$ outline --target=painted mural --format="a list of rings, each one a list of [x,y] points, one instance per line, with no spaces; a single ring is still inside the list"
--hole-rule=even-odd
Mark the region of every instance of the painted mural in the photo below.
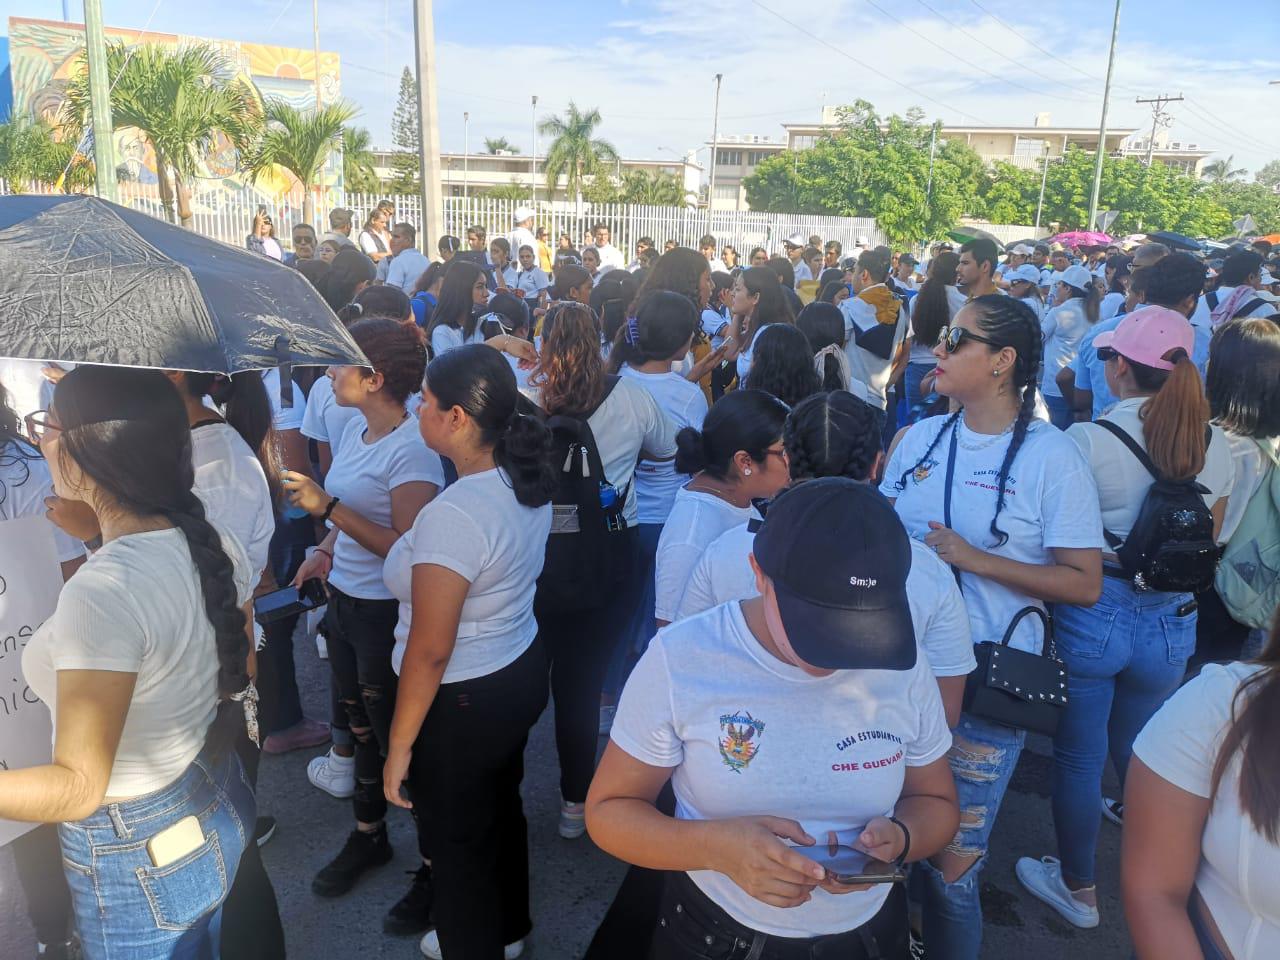
[[[257,87],[264,99],[282,99],[298,107],[311,107],[315,104],[317,68],[323,102],[332,103],[340,97],[340,61],[338,53],[321,51],[318,64],[314,51],[278,46],[111,27],[105,29],[107,43],[180,45],[203,42],[237,65],[241,75]],[[84,46],[83,25],[13,17],[8,19],[9,72],[14,114],[55,120],[68,82],[78,69]],[[200,177],[192,186],[192,208],[217,209],[233,193],[241,197],[248,181],[236,168],[230,148],[215,148],[205,159]],[[128,168],[130,178],[141,184],[156,184],[154,156],[144,136],[129,128],[115,131],[117,163]],[[334,152],[323,174],[321,205],[339,203],[341,188],[341,156]],[[287,193],[299,186],[291,174],[278,168],[276,175],[260,177],[253,188],[265,197]]]

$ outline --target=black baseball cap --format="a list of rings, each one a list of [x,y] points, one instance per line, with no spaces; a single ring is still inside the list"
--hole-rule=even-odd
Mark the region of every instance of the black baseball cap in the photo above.
[[[801,482],[775,498],[756,536],[752,551],[762,572],[771,579],[790,646],[801,659],[818,668],[906,670],[916,665],[917,647],[905,584],[912,560],[909,537],[891,505],[874,487],[839,476]]]

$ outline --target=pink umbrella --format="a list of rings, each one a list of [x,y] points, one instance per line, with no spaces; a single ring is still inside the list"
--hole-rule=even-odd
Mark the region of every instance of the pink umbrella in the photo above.
[[[1112,237],[1105,233],[1096,231],[1069,231],[1057,235],[1051,238],[1049,242],[1059,242],[1067,246],[1074,247],[1109,244],[1113,242]]]

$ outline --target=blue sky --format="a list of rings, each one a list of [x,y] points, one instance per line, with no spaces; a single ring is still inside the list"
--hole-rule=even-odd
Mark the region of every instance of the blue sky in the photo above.
[[[442,147],[463,149],[463,110],[471,113],[471,149],[478,150],[484,137],[505,136],[525,153],[530,147],[530,94],[539,95],[538,117],[563,109],[570,99],[603,113],[601,132],[628,156],[656,157],[700,146],[710,137],[714,73],[724,73],[720,133],[781,135],[781,122],[817,120],[821,105],[868,98],[883,114],[918,105],[947,122],[1020,125],[1047,111],[1055,124],[1097,126],[1113,6],[1110,0],[1033,6],[1022,0],[836,0],[801,5],[785,0],[523,1],[435,0]],[[1233,23],[1215,19],[1205,0],[1124,0],[1110,126],[1149,127],[1149,108],[1132,103],[1136,96],[1184,92],[1189,102],[1171,105],[1174,138],[1213,147],[1251,170],[1280,155],[1280,89],[1267,83],[1280,78],[1280,10],[1267,0]],[[400,70],[413,60],[412,7],[406,0],[319,0],[321,46],[341,53],[343,94],[359,108],[376,144],[388,144]],[[184,0],[102,0],[107,24],[188,34],[311,47],[311,0],[234,0],[197,4]],[[0,15],[61,19],[61,0],[0,0]],[[81,19],[81,0],[70,0],[72,19]]]

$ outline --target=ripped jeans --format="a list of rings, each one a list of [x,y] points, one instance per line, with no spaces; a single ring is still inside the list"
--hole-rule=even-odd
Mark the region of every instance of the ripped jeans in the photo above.
[[[978,960],[981,950],[983,920],[979,896],[981,871],[985,865],[992,829],[1025,741],[1025,732],[995,724],[964,713],[953,733],[954,742],[948,758],[956,783],[961,816],[959,831],[945,851],[961,856],[977,857],[966,872],[948,884],[939,870],[928,859],[915,865],[924,873],[923,933],[929,960]]]
[[[376,824],[385,818],[387,806],[382,784],[383,761],[395,707],[398,679],[392,668],[391,657],[395,642],[394,632],[398,617],[398,601],[355,599],[330,585],[331,596],[325,618],[329,660],[337,688],[338,700],[346,714],[354,741],[355,774],[354,813],[360,823]]]

